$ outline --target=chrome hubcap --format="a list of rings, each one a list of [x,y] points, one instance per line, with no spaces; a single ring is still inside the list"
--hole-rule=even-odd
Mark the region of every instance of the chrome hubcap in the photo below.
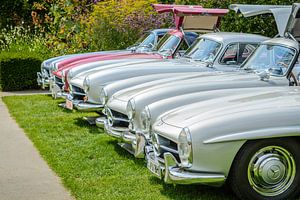
[[[277,146],[269,146],[259,150],[253,157],[252,157],[248,166],[248,178],[249,182],[253,189],[259,193],[264,196],[275,196],[280,194],[290,187],[295,177],[296,172],[296,168],[295,161],[291,154],[285,149],[281,147]]]

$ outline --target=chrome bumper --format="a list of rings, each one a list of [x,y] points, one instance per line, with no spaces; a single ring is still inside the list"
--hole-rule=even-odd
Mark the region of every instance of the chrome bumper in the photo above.
[[[226,179],[224,175],[215,173],[200,172],[196,172],[188,171],[182,168],[180,168],[175,157],[170,153],[165,153],[163,156],[163,163],[157,160],[161,158],[155,158],[155,153],[152,151],[148,149],[149,152],[146,153],[147,166],[150,171],[160,178],[164,180],[164,182],[171,184],[200,184],[214,186],[222,186],[225,182]],[[159,164],[157,165],[160,172],[160,176],[156,174],[150,169],[148,163],[151,162],[156,162]]]
[[[148,145],[148,140],[146,138],[144,134],[137,132],[136,135],[135,139],[132,143],[132,146],[134,150],[134,156],[137,158],[145,158],[145,150],[147,143]]]
[[[101,117],[99,117],[95,120],[96,126],[100,128],[104,128],[105,121],[107,120],[105,116]]]
[[[124,134],[124,132],[128,132],[128,129],[127,128],[117,127],[111,127],[109,124],[108,120],[105,120],[104,123],[104,127],[107,134],[113,137],[122,139]]]
[[[49,78],[50,79],[49,77],[45,77],[41,72],[37,72],[37,81],[38,85],[42,87],[42,89],[46,89],[45,88],[50,86],[50,82]]]
[[[54,99],[60,98],[62,98],[66,99],[68,95],[68,93],[64,92],[58,85],[54,83],[54,85],[53,83],[50,87],[52,96]]]
[[[89,112],[94,111],[100,111],[103,107],[103,105],[97,104],[93,104],[85,102],[81,100],[75,103],[74,104],[74,105],[77,110]]]

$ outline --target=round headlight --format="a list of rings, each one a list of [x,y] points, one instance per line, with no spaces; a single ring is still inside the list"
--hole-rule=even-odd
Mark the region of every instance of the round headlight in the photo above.
[[[135,114],[135,103],[134,99],[130,99],[130,100],[127,105],[127,112],[129,120],[132,120],[134,118]]]
[[[86,77],[84,80],[83,84],[83,88],[85,93],[89,93],[88,92],[90,88],[90,81],[89,77]]]
[[[143,111],[142,110],[141,117],[141,127],[143,132],[149,133],[150,131],[151,124],[150,123],[151,117],[150,110],[148,106],[147,105]]]
[[[107,103],[108,97],[107,93],[105,89],[106,88],[102,88],[100,94],[100,101],[102,105],[105,105]]]
[[[191,167],[192,157],[192,142],[190,132],[188,128],[184,128],[179,135],[178,142],[178,149],[179,157],[181,161],[181,167]]]

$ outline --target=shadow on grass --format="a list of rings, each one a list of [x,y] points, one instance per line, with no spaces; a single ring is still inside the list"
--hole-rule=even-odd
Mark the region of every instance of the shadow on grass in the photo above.
[[[97,134],[103,134],[104,132],[104,130],[100,128],[99,128],[95,125],[91,125],[84,119],[82,118],[84,117],[81,117],[73,119],[75,120],[74,124],[79,127],[83,127],[88,129],[90,134],[96,135]]]
[[[130,159],[131,160],[136,164],[142,167],[145,167],[145,160],[143,159],[139,159],[134,157],[134,155],[130,154],[128,151],[123,148],[117,143],[121,142],[117,140],[111,140],[106,143],[109,145],[113,145],[114,147],[114,151],[120,156],[126,159]]]
[[[217,187],[213,187],[201,185],[179,185],[165,184],[163,181],[156,177],[153,176],[149,178],[151,183],[154,184],[163,184],[163,189],[159,192],[163,195],[175,200],[189,199],[201,199],[220,200],[237,200],[237,199],[227,185],[224,186],[219,188]]]

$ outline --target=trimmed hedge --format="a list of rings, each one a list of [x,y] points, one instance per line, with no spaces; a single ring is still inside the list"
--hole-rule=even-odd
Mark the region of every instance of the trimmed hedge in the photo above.
[[[30,89],[37,89],[38,87],[36,79],[36,74],[40,69],[41,64],[43,59],[37,55],[31,52],[25,53],[6,52],[2,52],[0,55],[0,90],[5,91],[14,91]]]

